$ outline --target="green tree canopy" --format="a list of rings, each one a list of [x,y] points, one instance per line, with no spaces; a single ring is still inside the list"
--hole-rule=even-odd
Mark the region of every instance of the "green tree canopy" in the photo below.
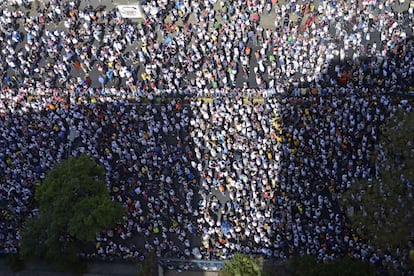
[[[35,198],[39,206],[39,215],[28,219],[25,224],[25,228],[22,233],[21,252],[22,256],[35,256],[43,258],[58,267],[70,265],[78,260],[77,255],[83,245],[94,240],[97,233],[108,227],[112,227],[123,217],[123,210],[122,206],[111,201],[105,181],[104,168],[96,163],[85,154],[77,158],[73,157],[58,164],[48,173],[43,183],[36,189]]]
[[[397,247],[401,250],[407,250],[408,241],[414,239],[414,196],[413,192],[414,178],[414,112],[408,113],[399,110],[383,128],[382,133],[381,151],[374,153],[371,161],[376,163],[380,168],[379,177],[371,182],[359,180],[344,195],[343,205],[348,211],[348,215],[359,236],[369,241],[369,243],[383,250],[389,250],[391,254],[395,253]]]
[[[219,276],[261,276],[262,272],[259,264],[257,260],[250,256],[246,255],[239,254],[235,254],[233,258],[226,262],[224,267],[219,271]]]

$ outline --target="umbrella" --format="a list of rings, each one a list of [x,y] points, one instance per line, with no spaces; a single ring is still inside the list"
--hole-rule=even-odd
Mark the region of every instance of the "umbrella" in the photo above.
[[[226,235],[227,235],[232,227],[232,224],[230,222],[226,221],[224,221],[221,225],[221,229],[223,234]]]
[[[13,35],[13,39],[14,39],[18,41],[20,38],[19,34],[18,33],[14,33]]]
[[[259,14],[258,13],[254,13],[252,16],[252,20],[257,21],[259,21]]]
[[[165,41],[166,44],[170,44],[173,40],[171,37],[167,37]]]
[[[248,178],[247,175],[243,174],[241,175],[240,175],[239,179],[240,177],[240,179],[243,183],[247,183],[248,182]]]
[[[214,28],[217,29],[218,29],[222,26],[221,25],[219,22],[215,22],[214,24]]]
[[[158,14],[159,10],[159,8],[157,7],[152,7],[150,11],[150,14],[153,15],[153,16]]]

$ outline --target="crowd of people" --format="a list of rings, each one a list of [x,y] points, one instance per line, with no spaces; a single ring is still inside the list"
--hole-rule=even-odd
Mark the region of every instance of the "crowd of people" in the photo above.
[[[191,122],[195,153],[200,153],[198,169],[201,175],[202,217],[196,221],[204,228],[202,236],[207,248],[215,248],[216,257],[236,251],[279,258],[286,258],[294,254],[315,254],[321,260],[331,259],[346,253],[357,259],[378,263],[380,259],[375,251],[358,238],[345,217],[340,205],[342,193],[351,187],[356,179],[370,181],[377,178],[381,162],[372,156],[383,156],[382,149],[377,145],[381,132],[381,127],[393,108],[386,96],[368,95],[362,96],[352,89],[339,89],[339,95],[285,99],[271,98],[265,104],[243,103],[241,99],[220,99],[209,104],[194,102],[196,112]],[[227,193],[228,199],[221,201],[210,192],[213,188]],[[223,222],[230,226],[230,230],[223,230]],[[402,106],[410,112],[412,107]]]
[[[153,249],[158,256],[190,259],[197,237],[201,237],[201,255],[207,259],[227,259],[237,252],[284,259],[297,254],[313,254],[321,260],[329,260],[345,254],[373,263],[405,270],[407,252],[402,252],[397,259],[383,258],[380,252],[358,237],[350,226],[340,203],[342,194],[358,179],[373,180],[378,174],[382,149],[378,144],[383,124],[398,108],[411,113],[410,103],[395,105],[390,97],[411,91],[414,81],[413,6],[403,12],[391,1],[318,1],[277,3],[273,1],[182,1],[176,2],[159,0],[142,4],[148,15],[146,21],[137,24],[118,17],[116,11],[82,4],[78,1],[46,1],[32,6],[33,13],[7,6],[2,11],[0,29],[1,54],[0,135],[0,249],[3,254],[18,251],[21,226],[27,216],[36,213],[32,192],[53,165],[64,158],[86,153],[105,167],[107,184],[113,200],[122,203],[127,211],[125,222],[114,229],[108,229],[97,236],[96,251],[85,253],[85,257],[100,258],[142,259]],[[264,17],[275,16],[274,26],[264,27]],[[245,94],[264,97],[263,102],[243,98]],[[169,100],[159,100],[159,96],[169,95]],[[157,14],[151,15],[151,8],[157,8]],[[379,40],[370,40],[377,32]],[[196,96],[214,96],[201,99]]]
[[[276,3],[265,1],[222,1],[213,5],[211,1],[175,1],[150,1],[142,6],[148,15],[145,21],[137,23],[118,17],[116,9],[86,5],[78,1],[43,1],[45,5],[33,3],[30,12],[6,6],[2,11],[0,39],[2,43],[0,75],[3,87],[34,89],[49,89],[58,88],[68,93],[100,93],[113,87],[128,95],[208,93],[220,88],[256,88],[281,91],[304,87],[320,87],[332,82],[346,83],[349,79],[358,78],[361,83],[375,84],[391,90],[405,89],[402,78],[410,78],[412,74],[412,59],[402,60],[405,66],[398,66],[388,63],[385,71],[379,66],[395,51],[399,41],[409,38],[413,33],[413,7],[404,10],[391,1],[339,1],[311,1]],[[358,70],[362,67],[374,71],[373,77],[367,80]],[[378,57],[370,64],[360,64],[366,56]],[[333,63],[338,65],[334,68],[328,68]],[[159,13],[152,14],[154,7]]]

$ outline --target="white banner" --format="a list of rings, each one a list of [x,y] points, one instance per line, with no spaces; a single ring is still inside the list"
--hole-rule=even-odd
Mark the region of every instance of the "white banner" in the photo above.
[[[145,17],[145,16],[140,6],[141,5],[117,5],[118,10],[122,18],[127,18],[144,19]]]

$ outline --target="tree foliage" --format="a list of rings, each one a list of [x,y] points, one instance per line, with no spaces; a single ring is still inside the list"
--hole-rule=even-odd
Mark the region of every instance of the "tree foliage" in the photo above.
[[[25,224],[25,228],[22,233],[21,252],[22,256],[37,256],[45,259],[58,267],[66,267],[78,262],[77,255],[82,247],[95,239],[97,233],[108,227],[112,227],[122,218],[123,210],[119,204],[112,202],[105,184],[104,168],[96,163],[85,154],[77,158],[73,157],[58,164],[48,173],[43,183],[36,189],[35,198],[39,206],[39,215],[28,219]]]
[[[250,256],[246,255],[239,254],[235,254],[233,258],[225,263],[225,266],[219,271],[219,276],[261,276],[262,274],[261,268],[257,260]]]
[[[396,113],[388,124],[382,129],[382,142],[380,146],[383,150],[383,155],[379,152],[372,158],[372,162],[376,162],[380,168],[379,177],[371,182],[362,181],[358,180],[344,196],[344,206],[349,210],[348,214],[354,228],[360,236],[368,240],[372,244],[384,250],[390,249],[394,252],[397,247],[401,249],[406,248],[409,240],[413,240],[414,224],[414,195],[413,191],[414,179],[414,112],[406,113],[401,111]]]

